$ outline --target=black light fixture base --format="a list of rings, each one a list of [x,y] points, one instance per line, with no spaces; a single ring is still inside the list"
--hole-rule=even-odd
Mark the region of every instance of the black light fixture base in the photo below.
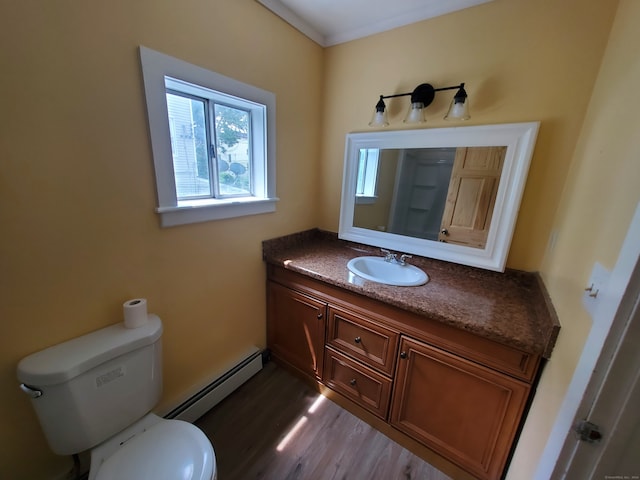
[[[411,103],[422,103],[424,108],[432,103],[435,97],[435,91],[436,91],[432,85],[427,83],[418,85],[411,94]]]

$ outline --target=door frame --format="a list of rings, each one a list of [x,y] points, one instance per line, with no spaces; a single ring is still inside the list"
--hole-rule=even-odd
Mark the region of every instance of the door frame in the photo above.
[[[638,203],[615,266],[603,291],[598,293],[602,296],[601,303],[594,314],[593,324],[567,392],[556,419],[534,476],[534,480],[547,480],[551,478],[564,478],[564,473],[557,472],[566,472],[571,468],[578,446],[573,426],[590,412],[598,393],[607,388],[607,375],[612,365],[612,355],[626,338],[627,326],[632,319],[633,309],[640,295],[640,207]]]
[[[637,265],[629,286],[621,305],[618,316],[624,321],[620,332],[615,323],[612,329],[611,342],[606,342],[582,403],[576,415],[576,423],[581,420],[587,420],[597,425],[602,436],[600,442],[592,443],[577,440],[577,435],[573,436],[574,441],[566,441],[554,474],[554,478],[603,478],[607,475],[617,478],[631,472],[621,471],[618,461],[623,453],[629,453],[626,444],[638,427],[640,420],[640,413],[637,407],[640,396],[640,351],[637,346],[640,342],[640,269]],[[640,474],[639,469],[632,474]]]

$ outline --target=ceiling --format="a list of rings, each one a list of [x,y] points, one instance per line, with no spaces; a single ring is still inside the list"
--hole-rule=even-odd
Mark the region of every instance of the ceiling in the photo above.
[[[487,2],[493,0],[256,0],[307,36],[322,46],[331,46],[445,14]]]

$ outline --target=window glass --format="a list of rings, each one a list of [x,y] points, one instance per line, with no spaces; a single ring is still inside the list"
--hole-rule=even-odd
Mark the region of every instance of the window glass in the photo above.
[[[215,104],[215,122],[216,144],[218,176],[218,190],[220,196],[247,196],[253,194],[251,170],[251,157],[249,143],[250,114],[246,111],[227,106]]]
[[[376,195],[376,191],[379,156],[379,149],[360,149],[359,154],[359,158],[357,180],[356,196],[373,197]]]
[[[174,175],[175,175],[176,193],[178,200],[194,198],[207,198],[212,196],[210,177],[209,159],[207,153],[206,103],[201,99],[196,99],[173,93],[166,93],[171,141]]]

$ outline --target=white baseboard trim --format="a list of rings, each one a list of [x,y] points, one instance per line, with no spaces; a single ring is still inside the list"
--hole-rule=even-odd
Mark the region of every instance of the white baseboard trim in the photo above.
[[[202,416],[262,369],[262,352],[256,348],[251,354],[224,374],[214,380],[210,383],[167,414],[164,418],[183,420],[192,423]]]

